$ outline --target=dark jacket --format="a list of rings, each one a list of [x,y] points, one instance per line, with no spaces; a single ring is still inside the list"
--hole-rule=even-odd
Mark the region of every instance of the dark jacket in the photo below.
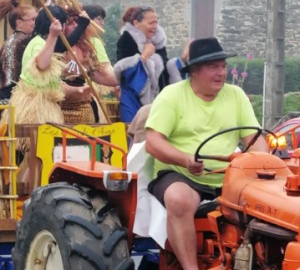
[[[138,48],[138,46],[136,42],[128,31],[124,31],[117,43],[117,61],[121,60],[125,58],[133,56],[138,53],[139,54],[141,53]],[[162,90],[165,86],[169,84],[169,76],[168,72],[166,68],[166,65],[168,61],[167,51],[165,46],[161,47],[163,48],[156,48],[155,54],[156,53],[161,56],[164,65],[164,69],[159,78],[159,90]]]
[[[141,106],[152,103],[154,99],[161,90],[170,83],[172,83],[181,79],[180,73],[178,69],[181,65],[176,58],[168,60],[166,48],[166,36],[163,28],[158,27],[154,36],[149,41],[142,32],[130,23],[126,23],[121,30],[121,35],[117,43],[117,58],[118,62],[114,65],[114,69],[117,79],[120,83],[121,92],[120,103],[120,112],[121,120],[125,122],[131,122],[133,118]],[[141,55],[143,51],[144,47],[147,42],[151,42],[155,46],[156,50],[154,54],[147,59],[145,63],[141,60]]]

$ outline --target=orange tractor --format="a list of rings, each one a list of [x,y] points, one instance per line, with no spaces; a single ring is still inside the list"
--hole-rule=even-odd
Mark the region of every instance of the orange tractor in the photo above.
[[[89,269],[102,270],[135,269],[130,254],[135,236],[132,232],[136,212],[138,175],[126,170],[126,153],[119,147],[97,138],[64,126],[55,125],[62,130],[62,160],[55,163],[49,177],[49,184],[35,189],[30,198],[24,204],[23,217],[17,226],[16,241],[12,254],[14,270]],[[224,184],[221,196],[217,200],[201,205],[195,216],[199,269],[281,269],[285,270],[300,269],[300,157],[295,150],[295,156],[284,160],[277,156],[278,151],[275,146],[274,154],[253,152],[235,153],[228,157],[218,156],[201,156],[201,148],[208,141],[225,132],[232,132],[242,128],[254,128],[252,127],[241,127],[221,132],[212,136],[202,143],[196,151],[195,158],[212,159],[228,161],[229,165],[224,170],[214,171],[207,169],[208,173],[224,173]],[[68,134],[83,140],[91,147],[91,156],[89,161],[67,161],[67,141]],[[122,166],[116,167],[98,162],[95,157],[97,144],[108,144],[113,150],[123,153]],[[160,248],[159,270],[182,269],[167,241],[165,249]],[[271,133],[272,141],[276,139],[276,135]],[[288,163],[293,165],[293,173],[289,167]],[[259,135],[263,130],[255,128]]]

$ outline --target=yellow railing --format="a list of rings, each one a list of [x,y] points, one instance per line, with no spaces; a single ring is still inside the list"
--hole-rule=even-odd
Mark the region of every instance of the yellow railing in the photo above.
[[[17,202],[18,197],[17,192],[17,172],[18,168],[16,164],[16,134],[14,117],[15,111],[13,106],[5,105],[0,105],[0,110],[8,109],[9,117],[8,123],[0,124],[0,135],[1,155],[1,159],[0,170],[1,174],[0,205],[1,211],[0,218],[10,218],[17,219]]]

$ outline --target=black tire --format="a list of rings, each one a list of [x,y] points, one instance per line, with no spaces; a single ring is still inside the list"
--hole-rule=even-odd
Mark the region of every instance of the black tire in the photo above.
[[[27,270],[46,269],[40,266],[33,269],[29,269],[25,262],[31,258],[28,253],[33,254],[31,245],[41,232],[48,232],[53,236],[55,248],[59,249],[64,270],[134,270],[134,263],[129,254],[126,238],[127,232],[121,225],[118,216],[99,192],[95,190],[65,183],[55,183],[44,187],[40,187],[34,191],[32,197],[24,205],[24,210],[23,217],[18,226],[16,235],[17,239],[12,254],[14,270]]]

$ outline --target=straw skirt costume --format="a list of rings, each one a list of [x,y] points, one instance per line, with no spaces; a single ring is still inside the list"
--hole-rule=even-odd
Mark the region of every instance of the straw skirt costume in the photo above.
[[[24,52],[22,63],[22,71],[20,76],[20,80],[12,91],[12,95],[9,104],[15,107],[15,124],[42,124],[48,122],[63,123],[64,121],[63,115],[59,104],[65,97],[62,87],[61,76],[64,65],[58,54],[53,54],[49,68],[43,72],[36,67],[35,57],[44,46],[46,42],[42,37],[36,35],[29,43]],[[18,138],[17,143],[17,149],[25,151],[29,150],[29,139],[22,138]],[[8,122],[9,117],[7,109],[2,113],[1,123]]]

